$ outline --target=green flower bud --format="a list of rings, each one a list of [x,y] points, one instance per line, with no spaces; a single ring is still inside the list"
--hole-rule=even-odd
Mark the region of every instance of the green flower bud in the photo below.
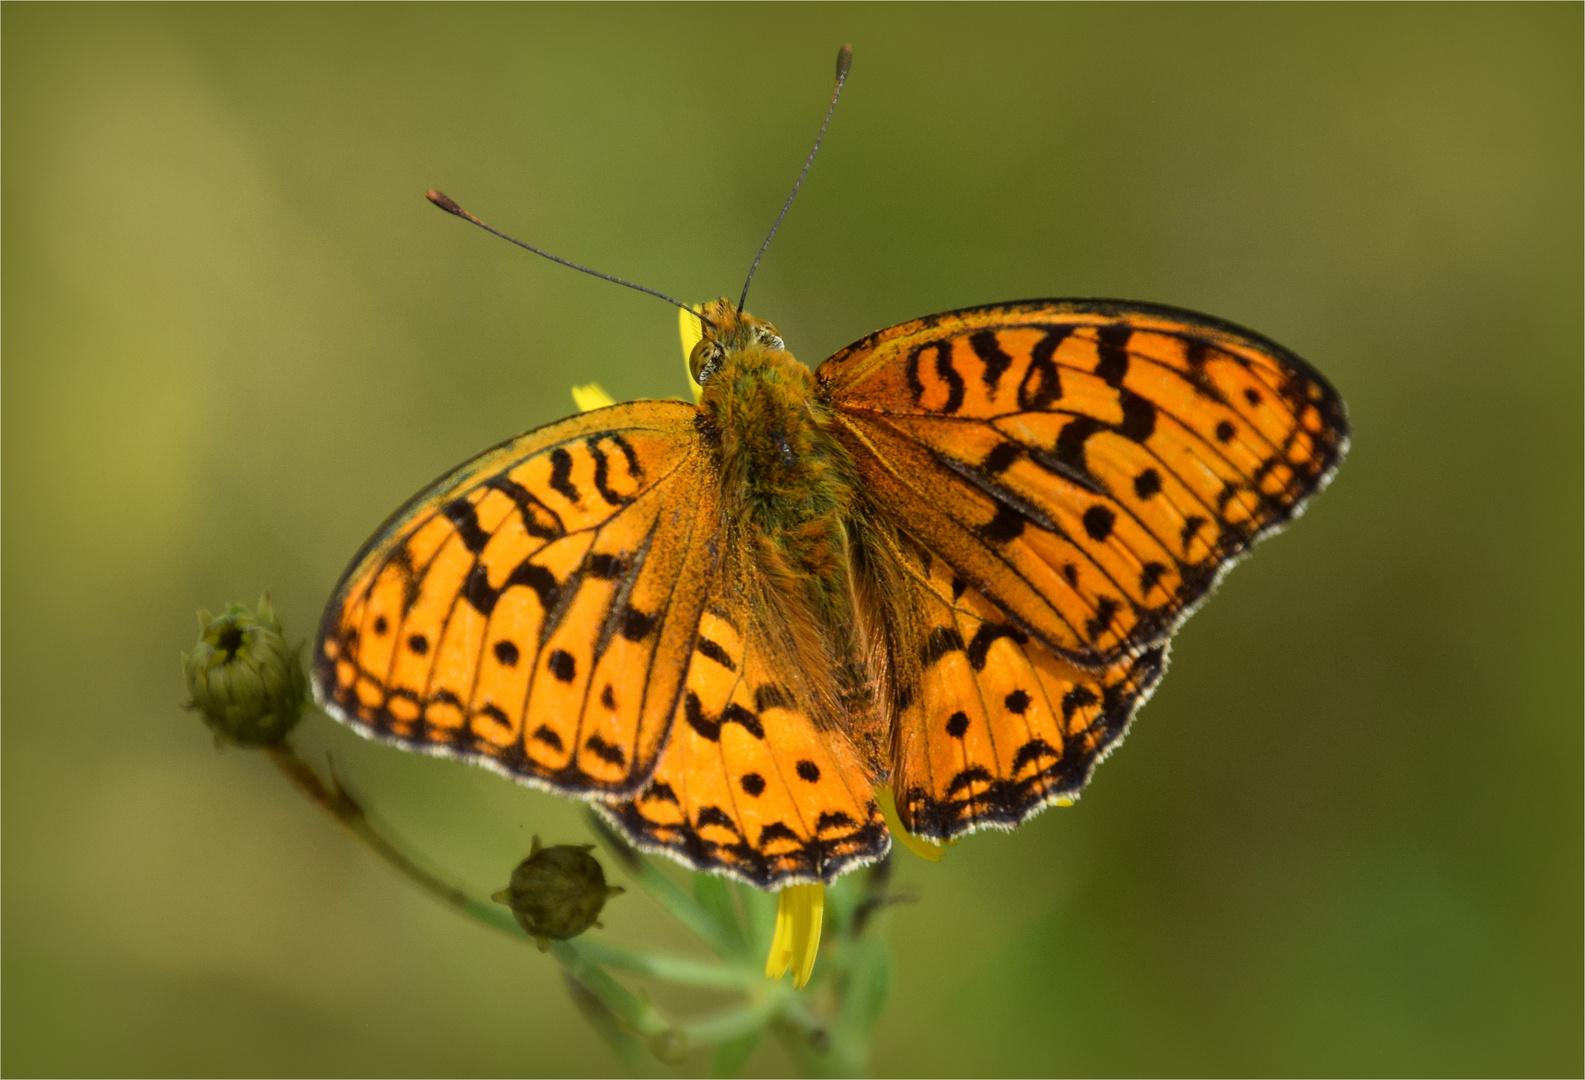
[[[566,940],[577,936],[592,926],[601,926],[597,919],[607,899],[623,892],[623,888],[606,886],[602,865],[589,853],[594,845],[559,845],[543,848],[537,835],[533,840],[530,856],[517,866],[511,877],[509,887],[493,895],[492,899],[511,908],[518,923],[545,950],[551,940]]]
[[[236,603],[218,617],[199,611],[200,637],[195,649],[181,658],[190,698],[186,707],[198,711],[220,739],[244,745],[267,746],[277,743],[296,725],[307,696],[307,682],[299,660],[299,650],[288,647],[267,594],[260,600],[256,614]]]

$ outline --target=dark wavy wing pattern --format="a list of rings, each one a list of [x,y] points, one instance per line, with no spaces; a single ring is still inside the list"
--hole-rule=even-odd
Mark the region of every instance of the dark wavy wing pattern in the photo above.
[[[715,563],[716,485],[694,425],[694,408],[678,403],[644,401],[592,412],[540,428],[489,451],[439,480],[391,518],[354,560],[326,610],[315,647],[314,685],[324,707],[364,733],[417,749],[476,761],[518,779],[569,792],[625,794],[647,781],[667,735]]]
[[[899,814],[910,832],[942,841],[985,827],[1012,828],[1049,804],[1075,799],[1096,765],[1122,738],[1135,711],[1148,697],[1166,668],[1166,644],[1154,646],[1098,672],[1081,668],[1058,656],[1009,621],[1001,611],[939,559],[923,555],[920,575],[928,582],[924,602],[929,633],[921,648],[919,690],[900,705],[893,778]]]
[[[854,455],[871,498],[1026,630],[1081,666],[1106,667],[1165,640],[1232,562],[1257,540],[1289,521],[1328,480],[1346,451],[1348,430],[1343,402],[1320,374],[1281,346],[1227,323],[1176,309],[1123,302],[1042,300],[950,312],[884,330],[832,356],[817,371],[826,398],[839,414],[838,434]]]
[[[817,727],[804,701],[791,643],[780,640],[764,590],[732,573],[723,574],[704,615],[670,738],[649,784],[635,798],[606,805],[606,812],[641,848],[664,851],[697,869],[723,873],[767,889],[800,882],[831,881],[846,870],[885,854],[890,842],[871,784],[852,746],[839,730]]]

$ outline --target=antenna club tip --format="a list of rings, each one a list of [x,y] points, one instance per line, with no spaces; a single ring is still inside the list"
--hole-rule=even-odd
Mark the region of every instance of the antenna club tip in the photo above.
[[[836,63],[836,78],[838,82],[844,81],[849,72],[852,61],[852,44],[843,44],[839,50]]]
[[[426,199],[440,208],[452,214],[461,216],[463,212],[460,206],[444,193],[434,189],[426,191]]]

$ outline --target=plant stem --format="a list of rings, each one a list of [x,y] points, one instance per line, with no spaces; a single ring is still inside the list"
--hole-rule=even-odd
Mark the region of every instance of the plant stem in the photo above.
[[[290,744],[284,741],[265,749],[270,759],[298,790],[330,814],[369,850],[427,893],[489,927],[526,942],[531,940],[506,909],[476,898],[426,869],[375,830],[361,806],[333,780],[327,784],[300,756]],[[741,989],[742,979],[730,982],[704,964],[692,961],[642,957],[611,946],[589,947],[591,943],[555,941],[546,950],[555,955],[568,974],[592,994],[621,1022],[658,1045],[668,1039],[687,1045],[673,1024],[653,1005],[625,988],[600,966],[602,962],[668,977],[664,972],[690,976],[693,984],[725,989]]]

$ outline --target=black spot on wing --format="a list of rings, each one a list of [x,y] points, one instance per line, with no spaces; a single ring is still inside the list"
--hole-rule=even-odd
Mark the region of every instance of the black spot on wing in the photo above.
[[[668,802],[674,805],[679,805],[679,799],[669,784],[661,781],[651,781],[640,795],[641,801],[653,801]]]
[[[560,516],[531,492],[503,474],[486,479],[485,485],[507,496],[514,504],[526,532],[533,537],[544,540],[552,540],[565,535],[565,526]],[[558,449],[552,453],[565,455],[566,451]]]
[[[730,723],[735,723],[742,727],[757,739],[763,740],[765,736],[759,717],[753,712],[735,702],[727,704],[721,715],[718,727]]]
[[[1153,468],[1146,468],[1135,477],[1134,484],[1134,489],[1137,496],[1142,499],[1153,497],[1161,491],[1161,481],[1159,473]]]
[[[793,704],[791,696],[785,689],[775,683],[766,683],[761,685],[754,690],[754,707],[756,711],[761,712],[771,708],[790,708]]]
[[[1086,531],[1090,538],[1098,542],[1106,540],[1110,535],[1115,523],[1115,513],[1104,505],[1094,505],[1085,511],[1082,519]]]
[[[571,683],[576,676],[576,660],[570,653],[564,650],[558,649],[551,652],[547,661],[547,668],[555,678],[564,683]]]
[[[905,369],[908,383],[916,405],[923,407],[922,400],[926,389],[920,376],[923,354],[928,350],[933,350],[935,354],[933,366],[936,376],[947,386],[947,399],[940,407],[930,410],[940,413],[952,414],[958,411],[963,404],[965,388],[962,377],[952,363],[950,341],[938,341],[920,345],[911,353]]]
[[[927,638],[927,642],[922,651],[921,660],[927,666],[934,663],[942,657],[954,651],[964,650],[964,643],[959,631],[952,627],[938,627],[931,630]]]
[[[1119,392],[1123,418],[1117,429],[1125,437],[1137,443],[1142,443],[1149,439],[1154,432],[1156,421],[1156,406],[1146,398],[1125,388]]]
[[[1000,502],[992,519],[981,527],[979,531],[982,537],[992,543],[1006,543],[1022,535],[1026,522],[1024,516],[1014,508]]]
[[[1024,449],[1019,444],[1009,441],[1005,441],[1000,443],[988,453],[979,466],[983,471],[993,476],[1003,472],[1019,459],[1024,453]]]
[[[1116,598],[1108,596],[1101,596],[1096,603],[1096,611],[1093,617],[1088,620],[1086,626],[1086,631],[1092,642],[1096,642],[1110,629],[1112,622],[1121,606]]]
[[[1025,767],[1043,758],[1060,758],[1062,755],[1043,739],[1035,738],[1021,746],[1015,755],[1012,765],[1012,773],[1015,775]]]
[[[1041,341],[1032,349],[1030,363],[1018,388],[1018,404],[1021,411],[1044,411],[1062,397],[1062,388],[1058,368],[1054,361],[1054,354],[1062,342],[1072,331],[1071,325],[1049,328]]]
[[[625,766],[625,755],[620,748],[608,742],[597,734],[591,734],[585,742],[585,746],[588,751],[607,763],[620,767]]]
[[[982,330],[971,335],[969,341],[972,348],[984,365],[982,381],[992,398],[1003,375],[1014,359],[1001,348],[994,331]]]
[[[1101,431],[1110,430],[1110,426],[1098,419],[1081,415],[1069,420],[1062,429],[1051,452],[1032,454],[1034,460],[1093,492],[1104,494],[1106,490],[1088,469],[1086,445],[1090,437]]]
[[[635,607],[629,606],[622,617],[621,633],[627,640],[635,642],[644,640],[649,634],[653,628],[654,618]]]
[[[528,560],[524,560],[511,573],[500,589],[494,589],[489,584],[487,567],[481,563],[474,565],[463,585],[463,596],[480,614],[489,616],[500,597],[507,589],[522,586],[532,589],[538,597],[542,609],[548,614],[555,610],[561,591],[560,584],[549,570]],[[550,620],[546,620],[545,630],[551,629]]]
[[[470,553],[476,555],[483,551],[490,537],[481,527],[473,504],[464,498],[458,498],[450,501],[442,508],[442,512],[452,523],[464,545]]]
[[[590,556],[587,563],[587,573],[598,579],[605,580],[617,580],[626,574],[628,567],[627,561],[620,557],[605,553],[599,553]]]
[[[1098,333],[1098,361],[1095,374],[1115,389],[1121,389],[1129,367],[1129,357],[1127,346],[1133,332],[1131,327],[1124,323],[1115,323],[1101,327]]]
[[[695,822],[696,827],[713,826],[723,827],[741,835],[740,830],[731,817],[718,807],[713,805],[705,805],[699,811]]]
[[[946,793],[950,796],[977,783],[989,783],[994,779],[987,769],[981,766],[973,766],[957,773],[949,783]]]
[[[763,848],[775,841],[791,841],[801,843],[803,838],[782,822],[778,821],[767,824],[761,831],[758,840],[758,845]]]
[[[967,647],[966,652],[971,665],[975,671],[983,670],[987,662],[989,650],[997,639],[1006,638],[1021,646],[1028,641],[1027,634],[1010,625],[985,622],[980,625]]]
[[[684,718],[691,728],[702,737],[711,742],[719,742],[721,722],[706,716],[696,692],[688,690],[684,700]]]
[[[1100,700],[1092,690],[1085,686],[1075,686],[1064,695],[1061,704],[1064,724],[1070,723],[1075,712],[1080,708],[1096,704]]]
[[[551,747],[557,751],[563,751],[564,745],[561,737],[556,731],[543,724],[537,727],[530,737],[534,740]]]
[[[577,504],[581,502],[581,494],[578,489],[571,481],[573,461],[570,453],[564,447],[556,447],[551,454],[552,469],[549,483],[552,488],[572,503]]]
[[[623,455],[630,475],[637,482],[641,483],[644,475],[635,451],[630,442],[620,432],[607,432],[588,437],[586,445],[595,465],[595,485],[601,496],[610,506],[621,507],[632,500],[610,488],[610,466],[607,456],[601,447],[601,442],[610,442]]]
[[[736,672],[737,668],[732,658],[722,646],[701,634],[696,643],[696,651],[730,671]]]

